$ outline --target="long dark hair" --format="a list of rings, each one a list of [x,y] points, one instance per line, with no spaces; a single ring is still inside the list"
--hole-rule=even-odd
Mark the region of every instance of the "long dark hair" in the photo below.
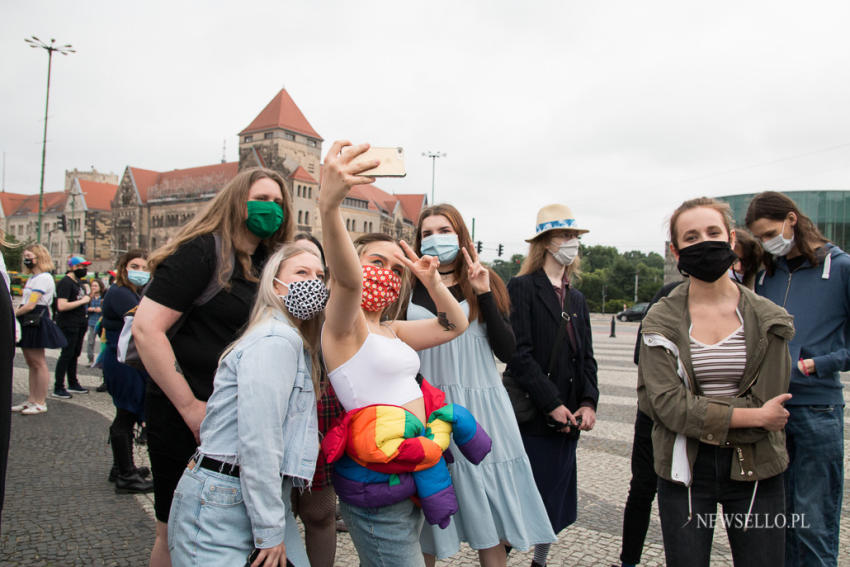
[[[764,218],[776,221],[784,221],[791,211],[796,215],[797,221],[793,228],[795,246],[813,267],[820,263],[812,243],[824,243],[828,241],[807,215],[801,212],[794,201],[782,193],[771,191],[767,191],[758,194],[751,200],[745,218],[745,224],[749,227],[758,220]],[[770,254],[765,254],[763,261],[768,274],[773,275],[775,268],[775,258]]]
[[[762,246],[759,240],[753,237],[751,233],[744,228],[736,229],[736,246],[740,251],[739,257],[743,271],[743,279],[742,284],[748,287],[751,287],[759,270],[761,269],[764,253]]]
[[[440,215],[445,217],[457,235],[459,247],[468,251],[472,248],[473,244],[468,230],[462,217],[457,209],[453,205],[442,203],[425,208],[421,213],[417,223],[415,241],[415,250],[417,254],[421,254],[422,231],[423,222],[427,217]],[[471,285],[468,280],[468,268],[459,251],[459,258],[454,269],[454,278],[469,306],[469,320],[473,321],[477,318],[483,323],[483,316],[479,311],[478,301]],[[510,314],[510,302],[506,287],[500,276],[493,269],[488,268],[491,290],[498,309],[506,316]]]
[[[115,284],[129,288],[134,291],[139,291],[136,285],[129,281],[126,272],[127,265],[134,259],[139,258],[147,259],[148,256],[146,251],[142,249],[131,249],[121,256],[118,262],[116,269]]]

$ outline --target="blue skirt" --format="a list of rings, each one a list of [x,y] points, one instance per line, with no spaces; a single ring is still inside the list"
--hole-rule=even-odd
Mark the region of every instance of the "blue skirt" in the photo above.
[[[117,347],[107,342],[102,354],[103,374],[107,389],[112,397],[114,405],[118,408],[123,409],[137,415],[141,422],[144,418],[144,404],[146,385],[148,374],[122,363],[117,360]]]
[[[541,496],[555,534],[576,521],[577,517],[577,478],[576,451],[578,441],[561,435],[536,436],[522,435],[522,440],[531,465],[535,481]]]
[[[57,325],[50,319],[50,315],[46,306],[41,305],[37,305],[34,310],[43,312],[38,325],[28,326],[21,326],[21,338],[17,345],[23,348],[63,348],[67,345],[67,341],[64,335]]]

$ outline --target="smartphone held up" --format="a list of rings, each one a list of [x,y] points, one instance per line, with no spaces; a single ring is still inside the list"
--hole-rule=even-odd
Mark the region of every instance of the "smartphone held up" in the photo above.
[[[377,167],[363,172],[359,175],[370,177],[406,177],[406,172],[404,158],[404,151],[402,147],[372,147],[360,156],[359,159],[366,160],[377,160],[381,162]]]

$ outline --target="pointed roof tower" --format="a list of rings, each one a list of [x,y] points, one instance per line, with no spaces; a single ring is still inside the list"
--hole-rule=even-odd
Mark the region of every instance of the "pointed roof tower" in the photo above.
[[[240,132],[240,136],[259,131],[279,128],[302,134],[322,141],[321,136],[314,130],[298,107],[284,88],[275,96],[257,116],[250,125]]]

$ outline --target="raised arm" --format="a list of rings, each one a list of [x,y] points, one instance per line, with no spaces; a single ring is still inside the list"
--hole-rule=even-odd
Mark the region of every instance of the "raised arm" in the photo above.
[[[326,260],[332,279],[330,299],[325,311],[325,323],[323,333],[329,340],[333,341],[353,334],[356,324],[361,321],[365,333],[365,322],[360,311],[362,278],[360,262],[339,210],[340,205],[353,185],[373,183],[373,178],[358,176],[360,172],[376,167],[379,162],[375,160],[357,161],[358,157],[370,147],[367,143],[353,146],[347,141],[335,141],[325,158],[319,195],[319,210],[321,219]]]
[[[438,317],[415,321],[396,321],[392,323],[392,328],[399,338],[415,350],[422,350],[448,342],[463,333],[468,326],[468,321],[462,308],[450,291],[441,281],[437,269],[439,262],[438,258],[430,256],[418,257],[405,241],[399,243],[407,256],[397,256],[422,283],[434,302]]]

